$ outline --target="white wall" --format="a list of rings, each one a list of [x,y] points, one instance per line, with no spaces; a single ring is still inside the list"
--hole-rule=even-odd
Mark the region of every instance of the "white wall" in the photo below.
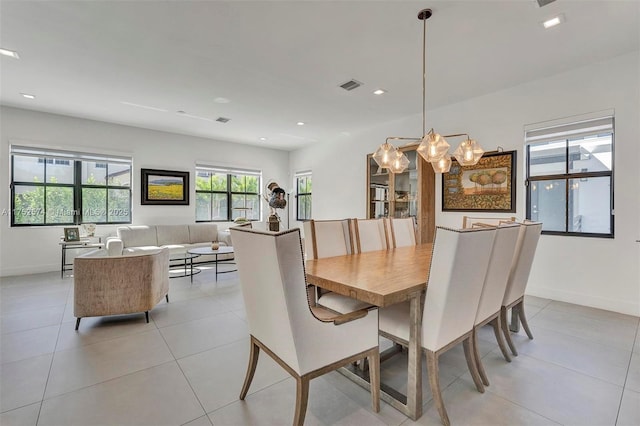
[[[0,216],[0,276],[60,270],[60,255],[59,238],[63,233],[63,227],[10,227],[10,170],[9,146],[10,142],[33,143],[54,148],[99,152],[119,153],[133,157],[133,177],[132,212],[133,224],[175,224],[195,222],[195,177],[194,170],[196,162],[217,165],[225,165],[263,170],[263,181],[272,178],[283,182],[288,180],[288,152],[162,132],[83,119],[6,107],[1,107],[0,112],[0,212],[5,213]],[[190,172],[190,206],[159,206],[141,205],[140,168],[164,169]],[[96,234],[115,234],[115,226],[98,226]],[[268,213],[268,207],[265,201],[262,205],[263,219]]]
[[[615,239],[587,238],[542,235],[527,290],[529,294],[636,315],[640,315],[640,245],[634,241],[640,238],[640,199],[638,190],[640,182],[640,126],[640,56],[635,52],[606,61],[427,112],[427,124],[443,134],[467,132],[487,150],[494,150],[497,146],[518,151],[517,190],[517,217],[525,217],[524,170],[524,125],[614,108],[615,112]],[[291,153],[290,168],[311,169],[313,174],[313,217],[319,219],[365,216],[366,200],[366,154],[372,152],[389,136],[420,136],[422,126],[420,113],[410,118],[380,125],[374,128]],[[439,175],[436,182],[437,225],[460,226],[463,213],[442,213],[441,208],[441,185]]]

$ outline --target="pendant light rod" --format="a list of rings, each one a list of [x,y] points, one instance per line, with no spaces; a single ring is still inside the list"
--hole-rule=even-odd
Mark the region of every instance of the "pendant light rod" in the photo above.
[[[426,135],[426,20],[432,16],[432,10],[428,8],[420,11],[417,18],[423,21],[423,39],[422,52],[423,58],[422,89],[422,100],[423,118],[422,135]]]

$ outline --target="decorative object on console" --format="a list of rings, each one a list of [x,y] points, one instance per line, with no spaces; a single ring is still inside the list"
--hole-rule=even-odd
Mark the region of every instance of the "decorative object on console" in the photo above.
[[[269,192],[269,196],[265,195],[264,197],[270,208],[270,214],[268,218],[268,226],[270,231],[278,232],[279,228],[280,218],[277,213],[277,209],[283,209],[287,206],[286,191],[281,188],[275,181],[270,181],[266,186],[266,188]]]
[[[189,172],[174,171],[147,169],[141,169],[142,195],[141,205],[189,205]]]
[[[77,227],[71,227],[67,228],[64,228],[64,242],[80,241],[80,237],[79,230]]]
[[[423,120],[422,137],[418,138],[396,137],[388,137],[373,155],[373,158],[380,167],[388,169],[392,173],[402,173],[409,166],[409,160],[405,153],[394,147],[389,141],[394,140],[408,141],[409,144],[419,143],[417,151],[426,161],[430,162],[435,172],[440,173],[448,172],[451,166],[451,156],[448,152],[450,146],[444,137],[452,137],[467,136],[465,140],[457,147],[453,154],[461,165],[475,165],[483,155],[484,151],[477,142],[464,133],[441,136],[432,129],[426,132],[426,22],[432,15],[432,9],[422,9],[418,15],[418,19],[423,21],[423,85],[422,96]]]
[[[219,242],[215,241],[213,241],[211,245],[211,249],[213,250],[217,250],[221,247],[220,246]]]
[[[92,223],[85,223],[82,225],[86,236],[91,237],[93,237],[95,234],[96,228],[96,224]]]

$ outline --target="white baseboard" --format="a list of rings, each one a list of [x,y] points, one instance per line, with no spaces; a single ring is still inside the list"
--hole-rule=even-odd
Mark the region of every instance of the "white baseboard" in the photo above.
[[[55,264],[35,264],[30,266],[8,267],[3,267],[0,271],[0,277],[6,277],[20,275],[25,275],[41,273],[57,271],[60,272],[60,262]]]
[[[640,300],[637,299],[632,301],[624,300],[603,298],[580,293],[564,291],[553,288],[537,286],[535,289],[527,289],[526,294],[533,296],[586,306],[635,316],[640,316]]]

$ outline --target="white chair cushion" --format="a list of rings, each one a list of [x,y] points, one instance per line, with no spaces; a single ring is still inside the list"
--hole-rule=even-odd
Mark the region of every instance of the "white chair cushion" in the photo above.
[[[370,304],[345,296],[332,292],[321,295],[318,299],[318,304],[333,311],[343,314],[367,308],[371,306]]]
[[[131,247],[158,246],[156,230],[156,226],[127,226],[117,228],[117,235],[122,240],[124,248]]]
[[[188,235],[186,240],[180,241],[175,241],[184,243],[188,242],[192,243],[202,243],[206,242],[210,243],[218,240],[218,232],[216,224],[196,224],[188,226]]]
[[[157,241],[159,246],[167,246],[176,244],[180,244],[189,242],[189,230],[187,225],[156,225]]]

